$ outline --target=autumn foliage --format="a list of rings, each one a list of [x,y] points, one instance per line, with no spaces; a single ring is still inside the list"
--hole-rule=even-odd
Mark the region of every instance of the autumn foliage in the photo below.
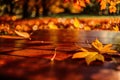
[[[101,12],[102,10],[106,10],[108,8],[109,9],[109,13],[116,13],[117,11],[117,5],[120,4],[120,1],[118,0],[95,0],[99,3]],[[90,4],[91,2],[93,4],[91,0],[65,0],[65,2],[68,2],[73,1],[74,7],[76,7],[80,9],[82,9],[86,7],[86,5]]]
[[[103,45],[97,38],[96,40],[91,43],[91,49],[90,47],[91,50],[83,48],[80,48],[80,51],[82,52],[78,52],[74,54],[72,58],[74,59],[77,58],[85,58],[85,60],[88,65],[92,62],[96,60],[98,60],[104,62],[105,60],[105,58],[103,54],[112,55],[116,53],[117,51],[110,49],[112,48],[112,44]]]
[[[120,2],[119,0],[98,0],[98,1],[100,4],[100,10],[104,10],[108,7],[107,6],[109,7],[109,12],[112,13],[116,13],[117,9],[117,4],[119,4]]]

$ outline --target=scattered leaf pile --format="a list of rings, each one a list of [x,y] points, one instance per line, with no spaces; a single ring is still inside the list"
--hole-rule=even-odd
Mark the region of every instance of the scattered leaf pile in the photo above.
[[[40,18],[42,19],[37,19],[23,20],[17,21],[13,21],[12,20],[13,24],[5,23],[0,23],[0,35],[16,35],[16,34],[18,35],[16,31],[21,32],[31,33],[37,30],[46,30],[53,29],[51,30],[65,29],[86,30],[86,31],[91,30],[103,30],[118,31],[116,32],[120,31],[120,19],[118,18],[112,19],[114,18],[102,19],[95,19],[95,18],[93,19],[89,18],[91,19],[87,19],[71,18]]]

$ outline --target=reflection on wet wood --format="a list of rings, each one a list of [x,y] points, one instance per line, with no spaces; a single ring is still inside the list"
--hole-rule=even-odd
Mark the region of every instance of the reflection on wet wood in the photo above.
[[[12,39],[0,38],[0,78],[3,78],[4,80],[9,79],[16,80],[47,80],[45,79],[52,80],[120,80],[119,73],[120,75],[119,64],[120,62],[119,57],[116,57],[117,63],[111,62],[113,61],[107,62],[107,61],[103,64],[99,61],[93,62],[92,65],[88,66],[86,64],[84,60],[85,59],[79,59],[71,60],[71,55],[80,47],[89,47],[88,43],[90,43],[97,38],[102,42],[105,44],[109,43],[118,44],[119,42],[119,32],[99,31],[91,31],[93,32],[87,31],[74,31],[68,30],[66,33],[63,29],[63,31],[48,31],[45,30],[41,31],[37,31],[31,36],[32,40],[20,39]],[[50,59],[53,55],[55,50],[56,47],[57,49],[57,55],[55,59],[54,65],[51,67]]]

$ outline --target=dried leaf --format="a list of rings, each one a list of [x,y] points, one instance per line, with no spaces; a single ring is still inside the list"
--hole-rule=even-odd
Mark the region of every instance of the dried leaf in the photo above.
[[[30,40],[30,35],[26,32],[20,32],[15,30],[15,33],[20,36],[25,38],[29,38]]]

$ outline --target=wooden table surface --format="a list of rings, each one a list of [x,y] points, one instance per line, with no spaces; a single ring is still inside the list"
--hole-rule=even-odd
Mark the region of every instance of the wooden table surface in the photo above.
[[[3,80],[120,80],[120,61],[119,56],[115,56],[116,62],[112,61],[104,61],[106,62],[102,63],[99,61],[94,62],[90,65],[88,66],[83,59],[77,59],[73,60],[71,59],[71,55],[78,49],[78,45],[80,47],[88,47],[88,46],[91,42],[97,38],[104,44],[113,43],[114,47],[119,44],[120,38],[119,36],[120,34],[119,32],[103,31],[77,31],[69,30],[65,31],[63,30],[59,31],[55,31],[41,30],[43,31],[38,31],[34,32],[31,36],[32,40],[20,39],[0,38],[0,78]],[[55,47],[56,48],[56,52],[57,54],[55,58],[54,64],[51,63],[50,59],[53,55],[55,51]]]

